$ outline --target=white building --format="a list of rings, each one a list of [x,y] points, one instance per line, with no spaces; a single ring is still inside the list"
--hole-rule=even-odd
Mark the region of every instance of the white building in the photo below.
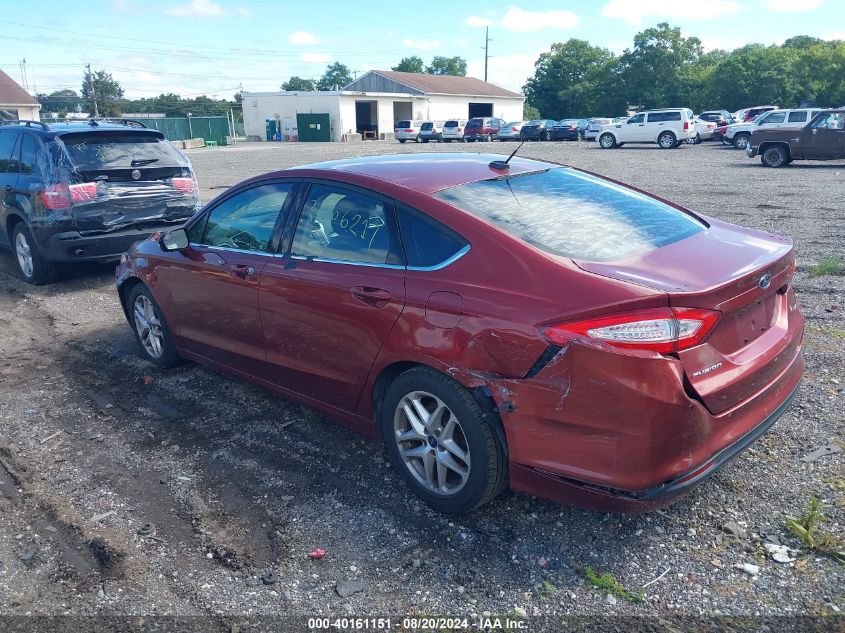
[[[41,107],[37,100],[33,97],[4,72],[0,69],[0,119],[13,119],[38,121]]]
[[[243,93],[242,99],[246,135],[266,139],[267,121],[277,121],[284,141],[294,136],[300,140],[330,140],[335,141],[360,139],[365,131],[379,139],[392,138],[395,122],[402,120],[445,120],[450,118],[497,117],[507,121],[522,120],[524,96],[475,78],[374,70],[368,72],[340,91]],[[309,129],[300,131],[296,115],[306,115],[299,118]],[[328,131],[323,127],[328,115]]]

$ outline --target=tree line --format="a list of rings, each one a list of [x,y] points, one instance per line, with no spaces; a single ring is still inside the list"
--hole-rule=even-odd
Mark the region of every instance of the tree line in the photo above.
[[[845,41],[829,41],[807,36],[792,37],[780,45],[749,44],[731,51],[715,50],[705,52],[700,38],[683,36],[680,28],[661,23],[636,34],[632,46],[619,55],[581,39],[573,39],[552,45],[550,52],[541,54],[535,65],[535,72],[523,88],[527,104],[545,118],[553,118],[620,115],[632,110],[666,107],[688,107],[697,112],[709,109],[736,110],[748,106],[769,104],[784,107],[807,105],[834,107],[845,105]]]

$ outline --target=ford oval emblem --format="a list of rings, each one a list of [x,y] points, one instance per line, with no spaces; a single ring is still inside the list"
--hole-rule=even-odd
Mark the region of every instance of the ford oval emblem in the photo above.
[[[772,273],[765,273],[760,279],[758,284],[761,289],[767,289],[771,283],[772,279]]]
[[[131,178],[134,180],[139,180],[141,176],[141,172],[136,169],[131,171]]]

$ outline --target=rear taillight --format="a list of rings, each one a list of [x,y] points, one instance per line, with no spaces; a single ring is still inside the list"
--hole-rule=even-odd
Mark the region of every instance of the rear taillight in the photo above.
[[[569,131],[573,131],[577,130],[577,127],[574,126],[569,128]]]
[[[171,180],[172,185],[178,190],[184,193],[195,193],[197,190],[197,184],[194,178],[190,177],[173,177]]]
[[[70,208],[73,204],[87,202],[95,199],[97,195],[97,182],[90,182],[68,185],[64,183],[47,185],[41,195],[41,199],[44,206],[50,210],[58,210]]]
[[[575,338],[584,337],[602,341],[614,346],[632,349],[649,350],[664,354],[675,352],[697,345],[706,337],[720,317],[720,312],[694,308],[671,308],[667,307],[634,312],[554,325],[543,329],[544,334],[550,342],[560,345],[566,345]]]
[[[403,130],[407,133],[412,133],[413,131],[414,130],[410,128]]]
[[[689,121],[685,121],[683,127],[684,130],[688,130],[690,126],[690,122]]]
[[[463,129],[459,127],[458,129],[457,127],[457,132],[461,132],[462,130]]]
[[[515,127],[512,127],[512,131],[517,132],[519,131],[519,128]]]

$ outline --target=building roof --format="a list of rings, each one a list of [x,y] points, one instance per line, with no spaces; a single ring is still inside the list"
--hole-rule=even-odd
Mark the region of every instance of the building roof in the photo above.
[[[38,101],[27,92],[8,75],[0,69],[0,105],[31,105],[35,106],[39,105]]]
[[[345,91],[394,92],[398,91],[396,84],[405,88],[402,92],[425,94],[459,95],[513,98],[523,98],[522,95],[473,77],[467,77],[391,71],[373,70],[366,73],[343,89]]]

